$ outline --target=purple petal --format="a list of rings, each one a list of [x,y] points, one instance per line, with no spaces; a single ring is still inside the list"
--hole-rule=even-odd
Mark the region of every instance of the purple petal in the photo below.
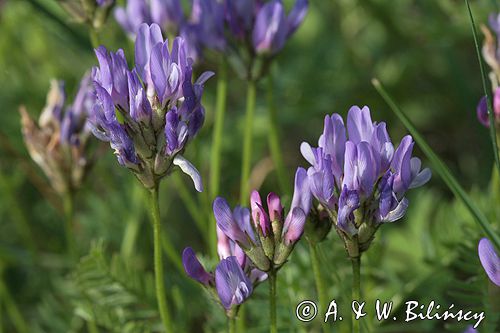
[[[394,222],[402,218],[405,214],[407,210],[409,203],[407,199],[406,198],[402,198],[402,199],[398,204],[396,198],[394,198],[394,203],[395,201],[398,205],[385,216],[384,217],[381,222]]]
[[[163,44],[159,43],[152,47],[151,51],[150,64],[150,73],[154,88],[159,99],[162,104],[163,100],[166,90],[167,86],[167,78],[165,73],[163,53],[162,54]]]
[[[257,14],[252,38],[254,47],[257,53],[274,53],[280,50],[284,45],[287,34],[287,27],[283,5],[280,1],[274,0],[264,5]]]
[[[304,211],[299,207],[294,207],[289,213],[286,218],[283,230],[283,236],[285,245],[293,244],[299,240],[303,233],[306,220],[306,215]]]
[[[201,264],[197,258],[194,251],[190,246],[184,249],[182,256],[182,260],[184,268],[188,276],[208,287],[213,281],[213,276],[206,272],[206,271]]]
[[[233,215],[229,206],[226,200],[221,197],[217,197],[213,203],[213,210],[217,225],[228,237],[234,241],[239,243],[246,247],[251,246],[245,234],[240,227],[233,218]]]
[[[295,177],[294,191],[291,205],[291,209],[297,207],[301,208],[306,215],[309,214],[310,208],[311,208],[312,200],[307,173],[305,169],[299,167],[296,172]],[[333,189],[329,189],[330,192],[333,192]],[[329,186],[333,186],[333,184],[329,184]]]
[[[374,128],[371,118],[370,111],[368,107],[366,106],[361,109],[357,106],[352,106],[348,113],[347,120],[347,128],[350,141],[356,144],[360,143],[362,141],[370,142],[373,134]]]
[[[304,19],[307,13],[308,9],[308,0],[297,0],[294,6],[290,12],[286,20],[287,24],[287,37],[294,33],[300,25]]]
[[[482,265],[486,273],[492,282],[500,288],[500,259],[491,242],[486,238],[482,238],[479,243],[478,248],[479,257]]]
[[[348,234],[353,235],[357,233],[354,222],[354,217],[353,212],[360,207],[360,203],[359,196],[356,190],[349,190],[345,185],[339,197],[338,223],[337,221],[338,227]]]
[[[489,127],[489,121],[487,104],[487,100],[486,96],[483,96],[480,100],[477,107],[477,117],[479,121],[483,126],[488,127]]]
[[[394,192],[400,197],[409,187],[411,183],[411,156],[414,143],[411,136],[407,134],[402,140],[400,144],[396,150],[394,156],[391,166],[395,173],[394,184]]]
[[[137,71],[140,76],[144,82],[148,84],[152,84],[149,61],[150,62],[152,48],[157,44],[163,42],[163,37],[161,33],[160,27],[156,24],[152,24],[149,26],[143,22],[140,26],[137,32],[137,37],[135,43],[135,62]]]
[[[218,294],[222,304],[228,310],[234,305],[238,305],[244,302],[251,294],[253,290],[253,287],[248,277],[244,273],[235,256],[231,256],[226,259],[221,260],[215,271],[215,283]]]
[[[262,205],[260,194],[255,190],[251,192],[250,201],[252,213],[252,217],[256,228],[260,228],[261,231],[265,238],[270,231],[271,227],[270,219],[268,215],[265,211]]]
[[[283,207],[281,204],[281,201],[278,195],[272,192],[268,194],[267,201],[268,208],[269,212],[269,216],[271,221],[282,221]]]

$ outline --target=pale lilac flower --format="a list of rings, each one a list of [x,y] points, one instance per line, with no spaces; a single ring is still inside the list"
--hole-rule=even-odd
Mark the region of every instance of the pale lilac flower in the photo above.
[[[325,116],[323,132],[318,141],[318,147],[314,148],[303,142],[300,148],[303,156],[311,165],[307,172],[311,193],[334,219],[335,226],[345,235],[346,240],[357,234],[361,245],[363,241],[370,242],[374,233],[379,225],[384,222],[393,222],[403,217],[408,206],[408,201],[404,194],[410,189],[423,185],[431,178],[430,169],[421,170],[421,161],[412,155],[414,143],[410,136],[404,137],[396,150],[388,134],[385,123],[373,123],[368,107],[361,108],[354,106],[349,111],[345,125],[340,115]],[[359,220],[359,216],[364,216],[364,220]]]
[[[275,193],[270,193],[267,197],[267,210],[258,192],[252,191],[250,198],[251,213],[253,224],[250,223],[250,215],[247,209],[244,209],[245,215],[237,212],[242,209],[238,206],[233,213],[225,200],[219,197],[214,202],[214,212],[218,228],[231,240],[239,245],[256,267],[263,271],[267,271],[273,266],[279,267],[286,261],[294,246],[303,234],[307,215],[311,207],[311,198],[306,170],[299,168],[296,173],[294,194],[289,212],[285,217],[280,198]],[[227,249],[222,251],[226,253]]]
[[[100,65],[93,69],[93,79],[97,94],[97,100],[92,110],[91,122],[93,133],[101,140],[109,141],[120,163],[132,170],[147,188],[151,188],[164,176],[169,173],[170,167],[177,166],[193,180],[196,190],[202,191],[201,177],[195,167],[181,155],[187,144],[197,133],[203,124],[205,111],[201,103],[204,83],[214,74],[210,72],[203,73],[196,82],[192,83],[192,61],[187,56],[186,44],[180,36],[174,40],[171,50],[163,38],[159,26],[143,24],[139,27],[135,47],[136,68],[129,70],[123,51],[109,52],[102,46],[95,51]],[[116,112],[119,112],[124,121],[118,121]]]
[[[491,281],[500,288],[500,258],[497,253],[492,243],[486,238],[482,238],[479,243],[478,248],[479,257],[482,265],[486,273]]]

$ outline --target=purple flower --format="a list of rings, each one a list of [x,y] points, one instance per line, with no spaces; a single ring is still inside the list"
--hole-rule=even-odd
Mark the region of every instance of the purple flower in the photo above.
[[[217,223],[217,227],[232,240],[244,248],[248,248],[252,247],[256,239],[253,229],[250,224],[250,214],[249,209],[237,206],[232,213],[227,201],[224,198],[218,197],[213,201],[213,211]]]
[[[262,6],[261,1],[257,0],[225,0],[225,18],[227,21],[230,30],[233,35],[238,39],[244,39],[252,30],[256,15],[258,11]]]
[[[215,271],[215,282],[218,295],[223,306],[228,310],[233,306],[242,304],[251,294],[253,290],[253,287],[249,279],[245,274],[235,257],[231,256],[226,259],[221,260]]]
[[[135,37],[138,30],[142,23],[150,24],[155,23],[165,31],[176,33],[178,32],[184,20],[181,4],[179,0],[127,0],[125,7],[117,7],[114,12],[115,18],[122,27],[130,36]]]
[[[197,258],[192,248],[188,247],[184,249],[182,256],[182,260],[184,268],[189,277],[201,283],[206,286],[213,285],[214,281],[213,276],[206,272],[206,271],[201,264]]]
[[[177,166],[185,173],[191,177],[197,190],[202,191],[201,176],[191,163],[181,156],[187,144],[198,132],[204,122],[204,109],[201,103],[204,83],[214,74],[208,71],[201,75],[196,82],[192,83],[192,62],[187,56],[186,44],[181,37],[175,38],[171,50],[161,34],[160,27],[155,24],[149,25],[143,24],[139,27],[135,47],[135,56],[136,62],[133,70],[129,70],[122,49],[116,53],[108,52],[103,46],[96,50],[100,66],[93,69],[93,79],[97,94],[97,100],[92,109],[92,131],[99,139],[109,141],[121,164],[130,168],[147,188],[155,186],[159,179],[168,174],[171,166]],[[117,112],[123,120],[118,121]]]
[[[478,248],[479,257],[482,265],[486,273],[491,281],[500,288],[500,259],[491,242],[486,238],[482,238],[479,243]]]
[[[283,4],[280,0],[273,0],[262,6],[256,17],[252,38],[255,51],[259,54],[274,54],[283,48],[286,41],[302,22],[307,12],[308,3],[307,0],[297,0],[293,9],[288,17],[286,17]]]
[[[206,271],[197,258],[193,250],[189,247],[184,249],[182,257],[184,268],[188,276],[197,281],[206,287],[216,292],[224,308],[227,310],[244,302],[251,294],[255,285],[263,281],[267,278],[267,274],[254,268],[252,265],[247,262],[246,257],[242,250],[235,244],[230,241],[224,234],[218,232],[219,242],[227,243],[227,249],[225,249],[215,270],[215,274]]]
[[[127,77],[128,67],[123,50],[119,49],[116,53],[108,52],[104,46],[101,46],[95,50],[95,52],[99,63],[99,67],[94,67],[93,69],[92,76],[93,80],[106,90],[111,97],[114,104],[115,104],[128,111],[128,86]]]
[[[477,116],[479,121],[483,126],[488,127],[490,126],[487,104],[486,96],[483,96],[480,100],[477,107]],[[493,106],[494,118],[496,123],[500,123],[500,88],[496,88],[494,92],[493,101]]]
[[[250,199],[250,203],[254,224],[257,230],[260,230],[264,237],[267,237],[271,231],[271,223],[270,218],[268,214],[263,207],[260,195],[257,191],[253,190],[251,194]],[[269,196],[274,196],[274,193],[270,193]]]
[[[404,196],[407,190],[423,185],[431,178],[430,169],[421,170],[421,160],[412,156],[414,142],[410,136],[405,136],[395,150],[384,123],[377,123],[372,121],[369,108],[353,106],[348,113],[346,125],[338,114],[325,117],[324,129],[318,141],[318,148],[313,148],[307,143],[301,143],[301,153],[311,165],[307,172],[308,180],[311,193],[332,216],[336,216],[335,225],[343,231],[348,238],[359,233],[360,243],[370,241],[379,224],[383,222],[393,222],[403,217],[408,206],[408,201]]]

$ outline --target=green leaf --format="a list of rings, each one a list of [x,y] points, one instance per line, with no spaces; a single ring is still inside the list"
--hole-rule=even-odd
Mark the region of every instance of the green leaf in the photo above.
[[[372,79],[372,83],[375,88],[396,115],[412,135],[416,142],[433,165],[435,170],[441,177],[446,184],[456,197],[462,201],[476,221],[483,230],[489,239],[500,249],[500,238],[494,231],[485,215],[472,200],[459,183],[446,165],[437,155],[427,143],[408,117],[401,110],[385,90],[380,82],[376,79]]]
[[[469,2],[465,0],[467,7],[469,15],[472,32],[473,34],[476,51],[479,63],[483,87],[487,100],[487,104],[490,126],[490,135],[492,143],[494,156],[498,170],[500,171],[500,161],[499,154],[496,137],[496,132],[494,114],[493,112],[491,90],[487,86],[487,79],[483,61],[480,50],[478,41],[476,28],[473,16]]]

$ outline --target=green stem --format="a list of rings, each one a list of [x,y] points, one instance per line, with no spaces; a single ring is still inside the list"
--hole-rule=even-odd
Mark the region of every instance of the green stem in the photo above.
[[[275,166],[281,191],[283,193],[291,194],[291,188],[289,184],[287,171],[284,164],[282,152],[282,148],[280,144],[280,139],[279,130],[277,122],[277,112],[274,100],[274,83],[272,71],[268,75],[267,101],[268,105],[269,127],[268,138],[272,159]]]
[[[242,168],[240,186],[240,204],[243,205],[248,201],[249,187],[249,182],[251,167],[252,148],[253,138],[253,123],[255,111],[256,95],[256,82],[249,78],[247,85],[247,92],[246,111],[244,127],[243,149],[242,154]]]
[[[153,225],[154,243],[154,266],[155,274],[156,294],[160,315],[164,326],[167,332],[171,333],[173,330],[171,324],[167,301],[166,297],[164,276],[162,260],[161,235],[161,227],[158,194],[158,184],[151,191],[150,200],[151,212]]]
[[[230,317],[229,319],[228,317],[228,332],[231,333],[236,333],[236,319],[234,317]]]
[[[353,277],[352,294],[352,300],[355,301],[361,302],[360,287],[360,275],[361,257],[357,257],[355,258],[351,258],[352,266]],[[360,327],[360,321],[355,319],[356,317],[353,310],[352,315],[352,333],[357,333],[361,332]]]
[[[219,193],[220,179],[221,167],[220,167],[224,121],[224,117],[226,108],[227,90],[227,65],[225,60],[221,60],[219,67],[218,76],[216,97],[215,116],[213,134],[211,155],[210,168],[210,184],[209,189],[210,203]],[[208,227],[210,246],[213,257],[217,257],[217,238],[215,224],[215,219],[211,213],[210,223]]]
[[[65,214],[65,223],[66,243],[67,251],[71,258],[76,259],[77,252],[76,251],[76,247],[74,233],[74,193],[72,190],[68,190],[63,197],[64,210]]]
[[[327,310],[327,306],[325,302],[325,298],[324,298],[326,294],[321,272],[319,259],[318,252],[318,244],[311,241],[309,241],[310,255],[313,272],[315,281],[318,298],[320,306],[319,312],[322,313]]]
[[[277,278],[275,270],[271,270],[268,274],[269,278],[269,286],[270,316],[270,333],[277,333],[276,304],[276,278]]]

